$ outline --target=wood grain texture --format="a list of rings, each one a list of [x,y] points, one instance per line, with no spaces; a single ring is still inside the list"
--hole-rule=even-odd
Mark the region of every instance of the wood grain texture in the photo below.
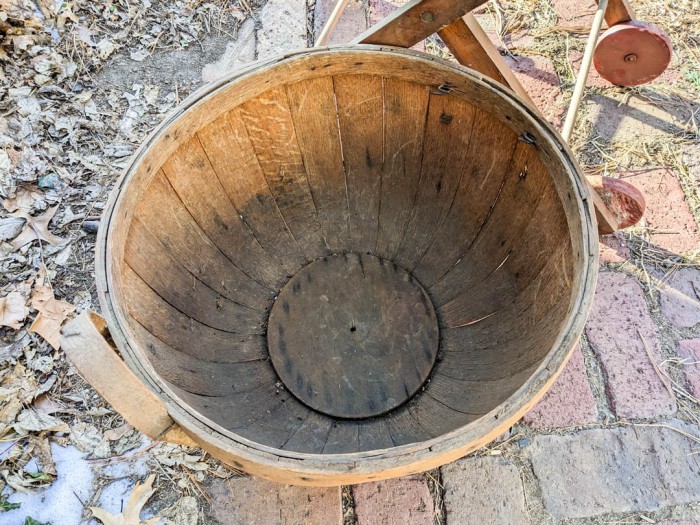
[[[421,169],[425,128],[430,90],[425,85],[386,78],[384,82],[384,130],[383,135],[384,149],[380,188],[379,227],[375,252],[377,256],[391,260],[395,259],[406,228],[410,219],[416,196]]]
[[[302,137],[313,137],[313,140],[300,140],[299,143],[309,184],[327,245],[335,253],[348,251],[350,247],[348,197],[336,106],[333,79],[328,77],[305,81],[286,86],[296,133]]]
[[[338,76],[333,79],[338,109],[338,117],[346,174],[347,196],[349,208],[350,240],[350,251],[362,253],[372,253],[376,247],[380,204],[380,188],[383,157],[383,116],[384,110],[382,77],[375,76],[355,75],[351,76]]]
[[[447,217],[453,205],[460,182],[470,161],[469,144],[473,137],[472,128],[474,123],[475,109],[472,105],[459,98],[437,93],[431,93],[425,131],[425,137],[420,180],[410,220],[402,239],[395,261],[409,270],[413,269],[428,248]]]
[[[312,260],[330,253],[319,222],[319,217],[306,173],[285,90],[277,88],[241,105],[241,114],[256,155],[275,200],[287,226],[308,259]]]
[[[270,315],[268,326],[269,355],[281,380],[294,395],[308,406],[322,413],[342,419],[372,417],[385,413],[405,402],[419,389],[428,377],[438,350],[439,332],[434,310],[426,293],[407,273],[390,262],[368,255],[344,254],[317,260],[293,277],[281,291]]]
[[[411,0],[356,38],[352,43],[373,44],[379,44],[409,48],[446,26],[456,19],[479,7],[486,0]]]
[[[234,262],[239,269],[273,291],[285,278],[286,272],[262,247],[243,221],[227,196],[198,138],[194,137],[184,143],[173,157],[163,164],[162,168],[168,180],[199,226],[227,257]]]
[[[285,223],[267,182],[250,140],[243,120],[238,109],[234,109],[198,131],[197,135],[226,193],[242,219],[252,232],[262,247],[283,266],[288,273],[292,274],[299,270],[306,262],[306,258]]]

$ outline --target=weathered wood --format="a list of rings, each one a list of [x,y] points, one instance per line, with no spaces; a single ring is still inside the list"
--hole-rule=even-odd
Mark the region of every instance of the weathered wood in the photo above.
[[[279,87],[241,105],[241,115],[261,167],[286,224],[299,245],[309,260],[328,254],[329,250],[320,225],[318,214],[309,185],[292,118],[285,90]]]
[[[430,89],[425,85],[386,78],[384,82],[384,145],[379,214],[379,228],[375,252],[377,256],[391,260],[395,258],[413,209],[420,177],[425,127],[421,123],[426,121]]]
[[[505,125],[496,121],[486,112],[480,110],[475,113],[472,133],[476,139],[469,143],[462,176],[456,194],[445,221],[435,232],[434,240],[414,267],[413,273],[425,286],[431,286],[448,271],[470,246],[492,210],[503,186],[512,154],[517,142],[517,136]]]
[[[566,148],[548,126],[509,91],[462,68],[414,52],[365,46],[307,51],[260,63],[194,96],[159,128],[134,158],[108,206],[98,246],[98,292],[115,341],[130,370],[155,391],[184,433],[232,467],[286,483],[337,485],[411,474],[456,459],[499,435],[536,402],[561,369],[582,328],[595,281],[597,243],[589,198]],[[284,314],[284,285],[302,281],[298,293],[311,307],[327,298],[347,340],[361,332],[362,323],[346,325],[345,313],[373,328],[375,334],[352,348],[371,355],[370,339],[383,339],[398,368],[363,357],[337,366],[318,353],[288,363],[317,375],[323,370],[353,383],[350,372],[394,383],[400,395],[375,414],[356,413],[353,403],[367,398],[327,389],[338,418],[318,413],[295,396],[296,376],[280,377],[267,357],[269,345],[282,348],[266,330],[297,340],[299,351],[341,348],[334,344],[321,345],[307,325],[320,319],[305,305],[293,320],[274,323],[275,309]],[[421,341],[427,327],[413,307],[433,308],[427,297],[411,298],[412,277],[389,263],[382,264],[366,252],[406,264],[440,307],[441,362],[431,371],[430,352],[397,352]],[[325,257],[333,259],[346,257],[354,267],[326,277],[326,293],[315,292],[305,276]],[[380,298],[390,298],[383,314],[373,307]],[[380,276],[370,295],[361,283]],[[333,332],[331,315],[320,333]],[[381,391],[361,388],[381,401]],[[407,392],[402,382],[413,377],[414,382]],[[545,221],[552,225],[545,232],[536,227]],[[283,358],[275,369],[287,373]]]
[[[124,363],[102,334],[106,329],[106,322],[98,315],[87,310],[64,326],[61,336],[61,347],[82,376],[135,428],[152,438],[156,438],[175,425],[162,400],[142,383]]]
[[[267,356],[267,343],[263,334],[242,334],[219,330],[204,324],[184,314],[168,303],[154,291],[137,275],[127,265],[123,275],[123,280],[126,290],[126,304],[129,312],[134,319],[156,337],[178,350],[211,362],[233,363],[258,360]]]
[[[197,223],[212,241],[245,273],[273,290],[283,281],[286,274],[283,269],[262,247],[241,219],[239,214],[232,204],[214,171],[198,138],[195,137],[183,143],[177,151],[162,167],[168,180]]]
[[[627,22],[634,19],[635,17],[632,7],[628,0],[609,0],[605,15],[605,20],[608,26],[611,27],[617,24]]]
[[[403,6],[394,10],[391,14],[356,38],[352,43],[371,44],[378,44],[409,48],[445,27],[453,21],[482,5],[486,0],[411,0]]]
[[[348,195],[340,141],[340,133],[336,111],[333,78],[324,77],[305,82],[299,82],[286,87],[296,133],[302,137],[314,137],[314,140],[303,140],[299,143],[309,184],[326,242],[334,253],[350,250],[348,199]]]
[[[309,265],[291,279],[281,291],[270,315],[268,337],[271,360],[282,381],[295,396],[307,405],[322,413],[339,418],[365,418],[385,413],[406,401],[420,388],[430,373],[438,348],[438,328],[434,310],[426,293],[406,272],[392,263],[373,256],[351,254],[323,258]]]
[[[226,193],[245,223],[251,230],[262,247],[284,267],[292,275],[306,263],[306,258],[285,223],[258,161],[239,110],[235,108],[198,131],[197,135]]]
[[[432,242],[437,232],[442,226],[455,200],[457,190],[466,168],[470,161],[469,143],[472,139],[475,110],[474,106],[460,98],[438,93],[431,93],[425,129],[425,138],[420,180],[412,211],[412,215],[401,242],[396,259],[397,263],[410,270],[414,268]]]
[[[333,78],[338,110],[338,117],[346,174],[347,196],[349,208],[350,241],[350,250],[363,253],[372,253],[376,248],[380,205],[380,192],[383,155],[383,119],[384,107],[382,77],[354,76],[337,76]]]

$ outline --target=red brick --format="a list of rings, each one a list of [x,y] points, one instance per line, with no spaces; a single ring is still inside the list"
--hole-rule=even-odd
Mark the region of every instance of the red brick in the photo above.
[[[543,501],[546,509],[558,523],[579,518],[590,518],[613,512],[652,511],[660,508],[700,501],[700,463],[691,455],[697,444],[681,433],[697,435],[698,427],[675,420],[663,428],[647,426],[584,430],[575,434],[563,435],[536,435],[529,446],[523,449],[530,458],[535,476],[539,482]],[[617,521],[601,517],[585,523],[607,523]]]
[[[578,345],[560,376],[538,404],[524,416],[524,421],[533,428],[559,428],[583,425],[595,422],[597,418],[597,411],[595,402],[586,373],[584,361],[581,350]]]
[[[678,353],[684,360],[684,371],[689,390],[692,395],[696,397],[700,397],[700,339],[683,340],[678,343]]]
[[[601,236],[599,246],[601,263],[622,263],[628,260],[630,256],[630,251],[624,238],[624,237],[616,233],[614,234]]]
[[[642,288],[634,278],[620,273],[600,272],[593,305],[588,320],[585,331],[607,377],[606,387],[614,413],[621,418],[646,418],[671,415],[676,411],[676,402],[653,368],[640,335],[644,338],[657,363],[661,361],[660,346],[654,324],[649,312]]]
[[[226,480],[216,480],[206,487],[207,491],[212,499],[209,512],[209,518],[219,525],[264,525],[282,523],[313,525],[342,525],[343,521],[340,489],[292,486],[274,483],[258,478],[240,477]]]
[[[546,57],[534,55],[535,56],[508,56],[504,57],[509,67],[514,71],[515,75],[543,115],[557,128],[561,126],[565,112],[559,81],[553,63]]]
[[[574,23],[563,24],[568,26],[575,25],[586,25],[590,26],[596,9],[596,5],[594,0],[553,0],[552,5],[556,14],[560,22],[576,22]]]
[[[434,518],[434,503],[427,484],[423,479],[408,477],[358,485],[353,487],[355,510],[358,525],[432,525]]]
[[[647,206],[646,211],[641,223],[649,228],[649,238],[652,243],[674,253],[683,254],[697,250],[700,245],[700,234],[684,193],[677,179],[669,169],[655,169],[644,171],[630,171],[622,173],[619,177],[633,184],[644,194]]]
[[[700,271],[693,268],[684,268],[674,273],[660,288],[661,293],[660,298],[661,311],[669,322],[678,327],[685,328],[693,327],[700,322]]]
[[[330,36],[327,45],[348,43],[355,37],[363,32],[367,29],[367,18],[364,5],[360,0],[351,0],[342,15]],[[318,38],[330,14],[337,3],[337,0],[316,0],[314,23],[315,38]]]
[[[529,523],[525,503],[523,488],[520,474],[516,466],[505,458],[493,457],[463,458],[441,468],[444,488],[444,500],[448,524],[467,525],[509,525]]]

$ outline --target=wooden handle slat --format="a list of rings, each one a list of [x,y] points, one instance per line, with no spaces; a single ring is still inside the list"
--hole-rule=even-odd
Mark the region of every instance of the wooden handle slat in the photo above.
[[[95,312],[85,311],[66,325],[62,331],[61,346],[82,377],[120,414],[136,429],[153,439],[160,438],[169,431],[173,430],[176,424],[170,416],[160,398],[143,384],[126,365],[102,334],[106,327],[105,320]]]

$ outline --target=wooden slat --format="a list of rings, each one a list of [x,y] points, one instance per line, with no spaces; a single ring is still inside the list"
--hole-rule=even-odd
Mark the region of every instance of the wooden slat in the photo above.
[[[423,442],[433,438],[433,434],[422,428],[408,409],[408,406],[404,406],[387,415],[385,419],[389,433],[393,443],[397,446]]]
[[[385,418],[375,418],[370,420],[358,421],[358,451],[372,451],[392,448],[394,445]]]
[[[336,108],[333,80],[330,76],[315,79],[286,86],[297,136],[302,139],[299,143],[310,187],[327,244],[334,253],[350,251],[349,233],[348,199]]]
[[[539,161],[537,149],[529,144],[520,141],[514,151],[504,184],[492,211],[472,244],[456,265],[428,289],[435,304],[441,306],[482,280],[495,270],[503,262],[536,209],[539,200],[545,191],[553,191],[546,169]]]
[[[628,0],[609,0],[605,15],[605,21],[609,27],[620,23],[627,22],[634,19],[635,17],[632,7]]]
[[[107,327],[103,319],[93,312],[85,311],[66,325],[62,330],[61,347],[82,376],[132,425],[152,439],[157,437],[173,427],[174,423],[168,413],[162,400],[139,380],[118,355],[114,348],[108,344],[102,333]]]
[[[262,334],[239,334],[219,330],[203,324],[184,314],[172,306],[156,293],[136,274],[127,265],[123,276],[126,293],[127,308],[132,317],[147,330],[170,346],[180,351],[207,361],[226,363],[233,363],[258,360],[268,356],[266,337]]]
[[[447,433],[476,419],[478,415],[470,414],[451,408],[429,395],[429,386],[424,393],[413,403],[409,405],[408,409],[419,425],[423,429],[434,437]]]
[[[299,140],[312,140],[306,137],[297,137],[294,127],[286,93],[283,88],[275,88],[240,106],[241,114],[262,170],[286,224],[307,258],[311,260],[328,254],[329,250],[321,229],[316,208],[306,175],[302,157],[298,144]]]
[[[500,54],[497,49],[471,12],[462,17],[454,20],[451,24],[440,30],[438,34],[458,62],[483,74],[510,88],[525,102],[537,111],[537,107]]]
[[[396,256],[400,242],[410,219],[418,187],[425,127],[429,97],[429,88],[423,85],[391,79],[384,79],[384,159],[381,176],[381,190],[379,216],[379,229],[377,238],[376,255],[392,261]]]
[[[205,324],[223,330],[237,333],[260,334],[265,320],[265,313],[238,304],[220,295],[198,279],[168,255],[157,239],[144,227],[139,223],[138,219],[133,219],[130,236],[132,241],[127,247],[125,258],[126,264],[159,295],[170,304],[185,314]],[[153,264],[154,259],[160,261],[158,266]]]
[[[511,250],[507,260],[483,281],[471,284],[463,293],[439,308],[438,311],[444,327],[460,326],[492,314],[508,304],[537,277],[546,265],[559,258],[566,250],[570,251],[566,221],[558,195],[553,191],[547,191],[542,197],[534,214]],[[551,224],[550,228],[542,228],[543,223]]]
[[[469,144],[464,172],[448,215],[425,254],[415,267],[413,273],[425,286],[430,286],[446,273],[468,249],[491,210],[503,185],[512,154],[517,142],[517,136],[504,124],[498,122],[485,112],[479,109],[474,116],[473,139]]]
[[[339,454],[357,451],[359,444],[359,427],[357,421],[336,420],[333,424],[327,438],[323,451],[324,454]]]
[[[198,131],[197,135],[226,193],[244,222],[251,230],[263,248],[291,274],[299,270],[306,262],[306,258],[287,227],[268,186],[238,109],[233,109]]]
[[[282,447],[296,432],[304,422],[310,410],[292,397],[282,399],[277,408],[270,410],[268,414],[246,427],[234,429],[236,433],[254,442],[277,448]]]
[[[353,75],[334,77],[334,87],[336,95],[342,147],[346,171],[347,191],[349,210],[351,248],[353,252],[366,253],[373,252],[376,247],[379,216],[383,145],[383,93],[382,78],[377,76]]]
[[[164,164],[162,169],[170,183],[197,223],[207,235],[227,257],[235,263],[238,268],[272,290],[274,290],[286,280],[286,272],[260,245],[258,241],[240,218],[238,211],[233,206],[215,173],[197,137],[196,136],[183,144],[171,158]]]
[[[258,310],[263,311],[271,306],[273,296],[268,289],[244,273],[227,258],[199,227],[180,200],[163,174],[159,172],[144,193],[144,199],[137,208],[135,215],[138,224],[147,228],[171,256],[201,281],[221,295],[239,304]],[[138,247],[142,249],[150,250],[150,247]],[[153,265],[153,261],[146,261],[147,264]]]
[[[381,21],[353,40],[353,43],[390,45],[400,47],[411,47],[449,24],[456,19],[484,4],[486,0],[411,0],[403,6],[395,10]]]
[[[287,450],[304,453],[315,454],[322,454],[330,431],[334,421],[332,418],[318,413],[314,411],[309,411],[308,415],[300,425],[284,444],[280,445],[282,449]]]
[[[440,94],[432,93],[430,97],[420,181],[410,221],[399,248],[395,262],[409,270],[413,269],[428,248],[447,217],[454,202],[458,186],[466,168],[471,163],[469,145],[472,138],[472,127],[474,122],[475,108],[460,98]]]
[[[518,372],[504,379],[487,381],[483,380],[468,381],[446,376],[437,370],[433,376],[430,386],[430,395],[443,404],[452,409],[472,414],[471,419],[476,419],[494,409],[514,393],[534,372],[535,366]],[[447,368],[451,365],[446,363],[443,368]]]
[[[275,383],[276,377],[269,363],[263,360],[239,363],[216,363],[202,360],[172,348],[149,332],[138,323],[132,323],[131,328],[137,337],[141,340],[148,352],[150,361],[156,371],[167,381],[191,393],[214,397],[220,397],[254,390],[265,384]]]

